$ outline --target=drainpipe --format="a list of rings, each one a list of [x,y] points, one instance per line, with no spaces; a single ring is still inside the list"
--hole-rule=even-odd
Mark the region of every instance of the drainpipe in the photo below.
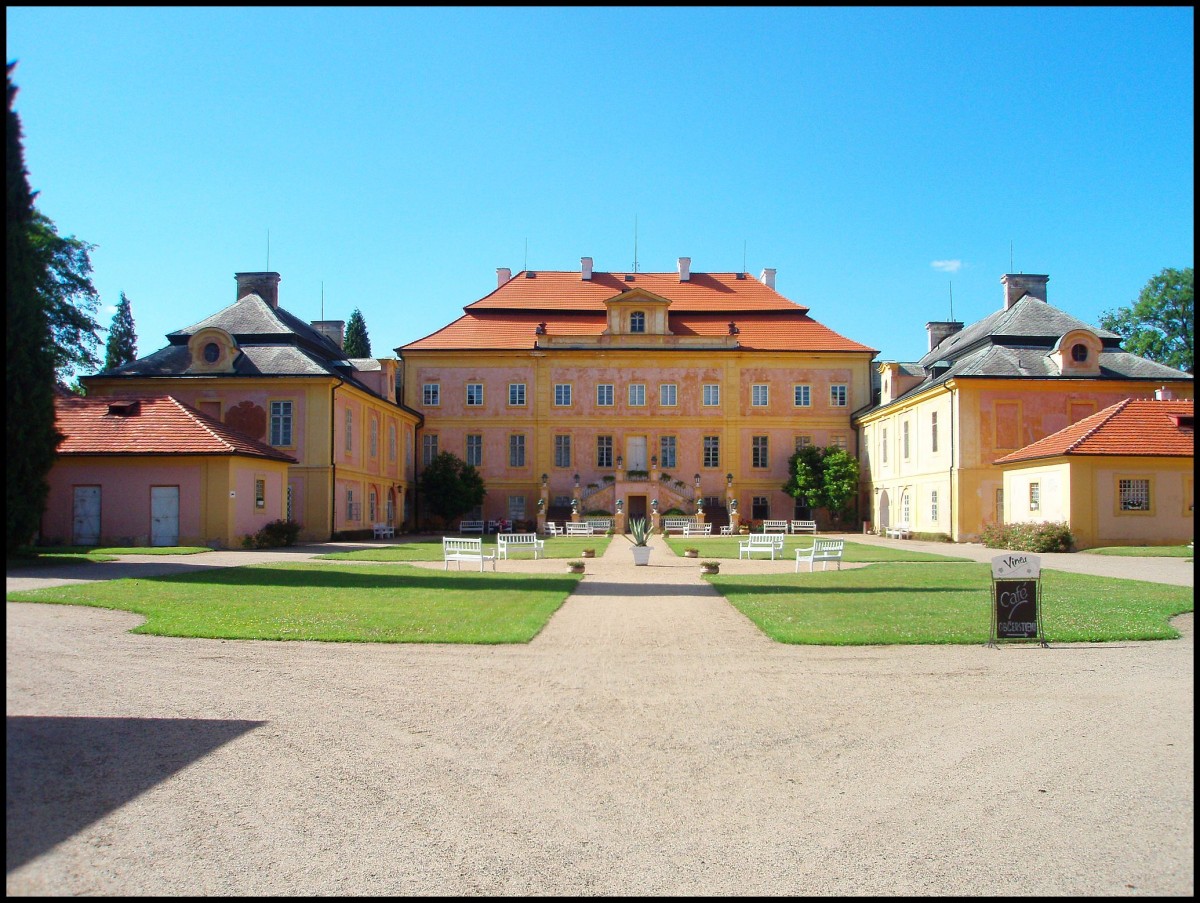
[[[330,398],[330,428],[329,432],[330,440],[331,493],[330,532],[330,541],[333,541],[336,530],[336,473],[335,450],[336,427],[335,420],[335,407],[334,403],[336,389],[344,384],[344,380],[338,377],[338,383],[331,387]]]
[[[950,395],[951,404],[950,411],[950,459],[948,489],[949,493],[950,535],[952,541],[957,541],[956,533],[957,529],[954,512],[954,476],[956,447],[955,440],[955,423],[956,389],[950,388]]]

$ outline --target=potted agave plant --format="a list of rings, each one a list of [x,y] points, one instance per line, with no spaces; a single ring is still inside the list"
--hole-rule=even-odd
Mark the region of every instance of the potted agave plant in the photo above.
[[[645,518],[633,518],[628,525],[631,536],[632,550],[635,566],[641,566],[648,565],[651,549],[649,545],[650,526]]]

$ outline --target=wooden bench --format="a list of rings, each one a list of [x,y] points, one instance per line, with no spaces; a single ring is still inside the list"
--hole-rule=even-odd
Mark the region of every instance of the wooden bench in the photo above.
[[[817,530],[817,526],[815,520],[791,520],[791,532],[794,534],[816,534]]]
[[[711,535],[712,524],[708,522],[701,524],[693,522],[689,522],[684,525],[683,535],[686,537],[693,536],[704,536]]]
[[[909,539],[911,534],[910,527],[906,524],[898,524],[885,529],[886,536],[890,538],[903,539]]]
[[[377,523],[373,525],[373,538],[377,539],[388,538],[394,538],[394,526],[384,523]]]
[[[802,549],[796,549],[796,562],[795,571],[799,574],[801,562],[808,562],[810,573],[814,570],[815,562],[819,561],[823,564],[821,569],[825,570],[829,561],[836,561],[840,571],[841,562],[844,546],[844,540],[831,540],[815,539],[812,548]]]
[[[462,561],[479,562],[479,572],[483,572],[484,561],[491,561],[494,571],[496,567],[496,555],[492,552],[484,552],[482,548],[482,538],[443,537],[443,556],[446,570],[451,561],[457,562],[460,570]]]
[[[786,520],[762,520],[763,533],[787,533],[789,528],[789,522]]]
[[[472,520],[468,521],[464,520],[459,523],[459,533],[477,533],[482,534],[484,531],[484,522],[481,520]]]
[[[668,533],[678,533],[682,534],[687,526],[695,522],[694,518],[688,517],[677,517],[674,516],[662,518],[662,527]]]
[[[536,533],[514,533],[510,534],[501,534],[497,536],[497,558],[507,560],[507,554],[510,547],[531,548],[534,554],[534,559],[539,558],[545,546],[545,541],[537,537]]]
[[[570,521],[565,524],[566,536],[579,535],[584,535],[589,536],[593,535],[592,523],[585,521],[578,522]]]
[[[744,539],[739,541],[739,560],[743,557],[751,558],[755,552],[769,553],[773,561],[777,552],[782,553],[784,541],[784,536],[780,534],[750,534]]]

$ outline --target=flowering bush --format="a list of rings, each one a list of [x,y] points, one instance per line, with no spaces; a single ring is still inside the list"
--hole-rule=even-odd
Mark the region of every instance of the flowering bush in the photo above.
[[[986,548],[1044,553],[1049,552],[1071,552],[1075,541],[1066,522],[1032,522],[1030,523],[998,524],[986,524],[981,534],[981,542]]]

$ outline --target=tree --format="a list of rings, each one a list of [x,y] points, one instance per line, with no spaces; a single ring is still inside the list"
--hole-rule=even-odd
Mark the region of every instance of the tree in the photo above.
[[[825,508],[836,522],[850,507],[851,501],[856,497],[859,480],[858,461],[844,449],[833,446],[820,449],[814,446],[807,446],[796,451],[789,459],[788,468],[791,475],[781,489],[797,499],[804,499],[809,506],[815,508]]]
[[[11,79],[15,64],[7,65],[6,188],[6,426],[7,430],[6,483],[6,548],[9,553],[29,541],[38,528],[48,492],[46,477],[53,463],[56,447],[63,437],[55,428],[54,394],[55,380],[55,361],[50,321],[39,287],[45,278],[43,258],[33,249],[30,231],[36,213],[24,163],[20,120],[13,107],[17,91]]]
[[[788,465],[789,480],[782,487],[783,491],[799,500],[803,500],[810,507],[823,507],[822,466],[823,451],[819,448],[811,445],[799,449],[789,458]]]
[[[1132,305],[1105,312],[1100,319],[1100,326],[1122,336],[1125,350],[1188,373],[1194,373],[1194,271],[1191,266],[1181,270],[1166,268],[1147,282]]]
[[[347,326],[344,343],[344,351],[347,357],[354,358],[371,358],[371,345],[364,317],[357,307],[350,316]]]
[[[137,355],[135,326],[131,311],[131,306],[123,290],[113,319],[106,343],[105,370],[110,370],[135,360]]]
[[[469,465],[450,452],[442,452],[433,458],[417,480],[421,499],[428,511],[440,517],[446,525],[482,504],[486,491],[482,477],[473,465]]]
[[[97,354],[100,325],[94,318],[99,305],[99,297],[91,281],[90,252],[95,246],[71,236],[61,237],[51,219],[35,209],[28,230],[30,244],[38,261],[38,278],[36,287],[49,320],[52,338],[51,349],[59,381],[65,385],[76,370],[97,370],[101,362]]]

